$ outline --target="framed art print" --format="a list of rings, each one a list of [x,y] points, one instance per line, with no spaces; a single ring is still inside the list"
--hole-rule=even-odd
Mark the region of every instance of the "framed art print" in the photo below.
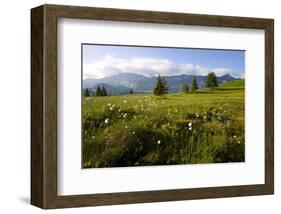
[[[55,208],[135,203],[226,197],[274,194],[274,80],[273,69],[274,55],[273,20],[269,19],[188,14],[54,5],[44,5],[31,10],[31,121],[32,125],[31,158],[31,204],[43,208]]]

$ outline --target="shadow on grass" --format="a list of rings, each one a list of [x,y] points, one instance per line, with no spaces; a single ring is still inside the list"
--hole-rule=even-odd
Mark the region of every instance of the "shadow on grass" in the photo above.
[[[215,91],[214,90],[212,91],[199,91],[193,92],[190,94],[214,94]]]
[[[232,87],[234,88],[228,87],[230,88],[217,88],[214,90],[243,90],[246,88],[242,87]]]

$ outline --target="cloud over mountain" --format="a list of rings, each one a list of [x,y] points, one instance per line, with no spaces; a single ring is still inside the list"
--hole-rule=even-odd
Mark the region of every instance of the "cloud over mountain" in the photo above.
[[[184,74],[187,75],[206,75],[210,72],[214,72],[218,76],[229,74],[235,77],[240,77],[238,73],[228,68],[216,68],[212,69],[199,65],[190,64],[186,63],[178,63],[167,59],[159,58],[133,57],[129,59],[118,58],[111,55],[106,55],[102,60],[88,64],[83,64],[83,79],[88,79],[95,78],[97,79],[115,75],[125,73],[129,73],[140,74],[149,77],[155,76],[159,74],[165,76],[171,76]]]

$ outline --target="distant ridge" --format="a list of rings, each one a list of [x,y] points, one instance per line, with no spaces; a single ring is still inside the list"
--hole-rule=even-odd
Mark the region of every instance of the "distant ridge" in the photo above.
[[[99,79],[87,79],[83,80],[83,89],[88,88],[93,90],[91,91],[95,91],[98,86],[104,86],[108,92],[109,90],[111,94],[125,94],[129,92],[132,88],[135,93],[140,93],[151,92],[155,85],[156,81],[156,77],[147,77],[143,75],[130,73],[124,73],[116,75]],[[169,93],[175,93],[180,91],[183,83],[191,84],[193,77],[195,77],[197,81],[199,88],[205,88],[205,83],[207,76],[195,75],[186,75],[182,74],[182,75],[169,76],[165,76],[165,78],[169,87]],[[239,80],[239,78],[235,78],[228,74],[226,74],[221,76],[217,77],[218,83],[223,83],[235,80]]]

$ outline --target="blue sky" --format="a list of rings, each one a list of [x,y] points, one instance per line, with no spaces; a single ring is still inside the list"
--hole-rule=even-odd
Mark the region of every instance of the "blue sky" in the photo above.
[[[241,50],[226,50],[204,49],[174,48],[139,47],[129,46],[94,45],[84,45],[82,46],[83,56],[83,79],[92,78],[100,78],[115,75],[121,73],[135,73],[147,76],[163,75],[167,75],[167,76],[184,74],[191,75],[206,75],[210,72],[215,72],[218,77],[227,73],[235,77],[244,77],[244,64],[245,51]]]

